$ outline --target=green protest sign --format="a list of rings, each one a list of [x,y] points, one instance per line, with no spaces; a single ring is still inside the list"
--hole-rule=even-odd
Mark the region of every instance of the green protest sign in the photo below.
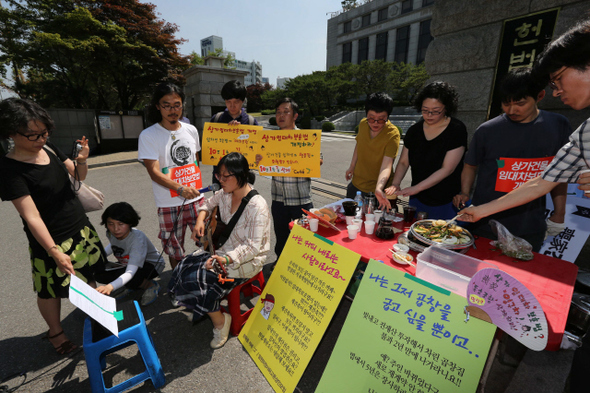
[[[344,325],[316,392],[352,391],[359,392],[475,392],[482,372],[496,326],[474,318],[465,321],[464,308],[467,304],[466,299],[462,297],[377,261],[371,260],[364,275]]]

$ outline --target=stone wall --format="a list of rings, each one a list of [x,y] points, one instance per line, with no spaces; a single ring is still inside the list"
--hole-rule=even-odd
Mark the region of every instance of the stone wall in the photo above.
[[[557,37],[590,12],[590,2],[576,0],[436,0],[433,12],[431,33],[434,38],[427,51],[425,63],[427,70],[431,76],[431,81],[442,80],[454,85],[460,94],[458,117],[465,123],[471,137],[478,126],[486,120],[488,108],[490,102],[504,19],[515,18],[557,7],[561,7],[558,17],[553,38]],[[574,129],[590,116],[590,110],[575,111],[562,104],[560,100],[552,97],[549,88],[546,97],[539,104],[540,108],[563,114],[569,118]]]

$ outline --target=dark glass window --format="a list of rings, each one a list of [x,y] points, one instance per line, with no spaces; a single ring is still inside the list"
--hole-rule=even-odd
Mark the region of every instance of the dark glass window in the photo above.
[[[402,62],[406,63],[408,54],[409,43],[410,29],[410,25],[397,29],[396,39],[395,56],[395,61],[400,63]]]
[[[431,20],[427,20],[420,23],[420,30],[418,43],[416,64],[418,64],[423,62],[425,59],[426,51],[429,44],[433,38],[431,35],[430,30]]]
[[[343,44],[342,63],[351,62],[352,60],[352,42],[348,42]]]
[[[343,26],[343,32],[346,33],[350,32],[352,30],[351,27],[352,22],[350,21],[346,22],[345,22]]]
[[[434,4],[434,0],[422,0],[422,7],[424,7]]]
[[[362,22],[361,27],[365,27],[369,25],[370,25],[370,21],[371,15],[369,14],[367,14],[362,16]]]
[[[384,33],[377,34],[376,38],[376,42],[375,59],[379,59],[386,60],[387,54],[388,37],[388,33],[384,31]]]
[[[358,58],[357,63],[361,65],[361,61],[368,60],[369,38],[368,37],[359,40],[358,54]]]
[[[378,20],[379,22],[387,19],[388,15],[388,8],[384,8],[378,11]]]
[[[402,3],[401,15],[402,14],[407,13],[412,11],[413,9],[413,0],[403,0]]]

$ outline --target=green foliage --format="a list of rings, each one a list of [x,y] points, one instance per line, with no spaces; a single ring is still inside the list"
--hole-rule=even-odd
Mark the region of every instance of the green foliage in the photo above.
[[[391,87],[394,93],[394,97],[398,100],[405,103],[405,105],[412,105],[413,100],[414,98],[430,77],[426,71],[424,64],[416,65],[405,63],[395,63],[393,71],[388,78],[388,83]]]
[[[274,117],[272,117],[269,119],[269,123],[270,125],[275,126],[277,125],[276,119],[277,118],[273,116]]]
[[[332,96],[329,82],[326,80],[326,71],[316,71],[309,75],[303,75],[290,79],[286,84],[287,95],[295,100],[301,108],[308,110],[311,115],[319,115],[326,108],[330,106]]]
[[[315,116],[314,118],[316,121],[320,121],[324,120],[325,116],[321,115],[317,115],[319,116]]]
[[[261,115],[270,115],[275,113],[277,111],[273,109],[266,109],[261,111]]]
[[[330,122],[324,122],[322,125],[322,132],[329,132],[335,130],[335,126],[334,123]]]
[[[3,76],[10,68],[15,79],[13,84],[8,87],[22,97],[35,100],[45,107],[87,108],[116,110],[123,109],[140,109],[148,102],[155,84],[165,79],[180,84],[185,83],[181,72],[189,66],[188,58],[178,54],[178,46],[184,40],[175,38],[177,27],[157,18],[154,5],[141,3],[136,0],[6,0],[0,10],[0,69]]]
[[[275,107],[276,103],[281,99],[287,97],[286,91],[283,89],[278,88],[274,89],[266,90],[261,96],[263,109],[264,108],[272,111],[274,114],[276,109]]]
[[[281,97],[287,96],[292,97],[299,105],[302,110],[308,111],[314,116],[327,113],[336,107],[340,109],[358,109],[364,107],[364,96],[374,92],[384,91],[391,95],[394,100],[400,105],[410,105],[413,98],[429,77],[423,64],[417,66],[409,64],[372,60],[374,61],[364,61],[361,65],[346,63],[330,68],[327,72],[319,71],[306,75],[301,75],[291,79],[287,82],[285,90],[280,92]],[[266,101],[264,106],[268,108]]]
[[[236,68],[235,63],[235,57],[228,53],[226,54],[223,53],[223,49],[219,48],[216,48],[213,52],[209,53],[210,56],[214,56],[224,58],[224,68],[230,69],[234,69]],[[202,58],[203,63],[200,64],[204,64],[204,59]]]
[[[203,57],[200,56],[196,51],[192,51],[189,56],[189,60],[192,65],[204,65],[205,63]]]
[[[358,134],[359,129],[359,125],[356,125],[354,130],[355,134]]]

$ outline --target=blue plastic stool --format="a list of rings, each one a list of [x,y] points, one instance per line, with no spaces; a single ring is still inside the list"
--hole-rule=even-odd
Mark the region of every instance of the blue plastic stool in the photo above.
[[[119,330],[119,337],[114,336],[100,325],[89,318],[85,319],[83,345],[92,392],[121,392],[149,379],[155,388],[159,388],[165,384],[165,376],[155,349],[152,338],[147,328],[145,320],[137,301],[133,301],[135,307],[130,303],[122,304],[124,320],[118,322]],[[144,372],[110,388],[105,387],[102,372],[106,367],[106,355],[114,352],[136,343],[147,368]]]

